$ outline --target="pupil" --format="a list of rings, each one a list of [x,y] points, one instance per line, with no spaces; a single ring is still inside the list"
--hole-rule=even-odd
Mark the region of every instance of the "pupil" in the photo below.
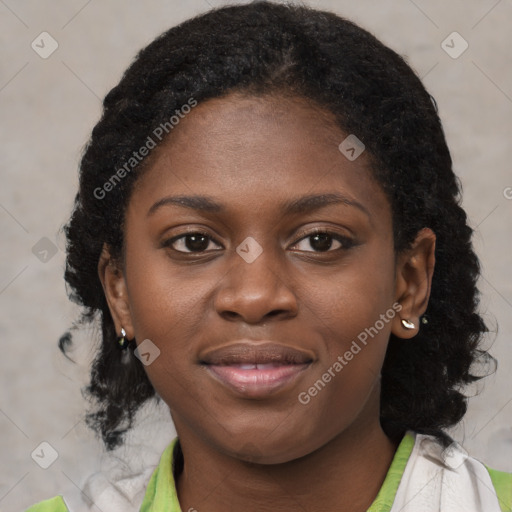
[[[208,243],[207,238],[203,235],[189,235],[186,239],[186,246],[188,250],[195,251],[202,251],[207,249]],[[206,244],[205,242],[206,239]]]
[[[320,244],[311,243],[313,244],[311,244],[313,248],[317,249],[320,251],[326,251],[330,249],[332,244],[331,237],[330,235],[326,234],[316,234],[311,237],[316,241],[320,240]]]

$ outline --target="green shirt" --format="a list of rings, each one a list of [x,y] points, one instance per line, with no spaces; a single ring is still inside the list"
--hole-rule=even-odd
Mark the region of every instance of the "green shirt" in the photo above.
[[[167,447],[163,453],[158,466],[153,473],[148,484],[140,512],[182,512],[179,504],[173,472],[178,438],[176,437]],[[413,434],[408,432],[403,438],[396,452],[381,488],[377,496],[367,512],[390,512],[401,479],[415,442]],[[487,468],[496,491],[502,512],[512,512],[512,474],[498,471]],[[29,508],[26,512],[69,512],[62,497],[58,496],[52,499],[41,502]]]

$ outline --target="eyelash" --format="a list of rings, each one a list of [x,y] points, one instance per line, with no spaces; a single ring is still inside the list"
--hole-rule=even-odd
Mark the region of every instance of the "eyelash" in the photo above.
[[[314,236],[318,234],[324,234],[339,242],[343,246],[336,249],[330,249],[326,251],[302,251],[305,252],[311,252],[317,254],[323,254],[345,249],[346,250],[356,245],[356,242],[352,239],[335,232],[319,228],[313,230],[306,233],[301,233],[301,237],[293,244],[294,246],[303,240]],[[200,230],[195,230],[193,231],[187,232],[164,241],[161,247],[167,247],[180,254],[195,254],[197,255],[211,251],[180,251],[171,247],[177,241],[188,236],[199,235],[203,236],[209,240],[214,242],[219,245],[208,233]]]

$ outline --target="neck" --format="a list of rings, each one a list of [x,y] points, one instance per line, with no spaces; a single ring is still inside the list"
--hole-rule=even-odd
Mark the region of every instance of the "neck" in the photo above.
[[[322,510],[326,512],[345,510],[353,512],[365,512],[374,500],[385,478],[397,447],[384,433],[377,422],[371,429],[349,428],[312,453],[289,462],[278,464],[254,464],[227,456],[205,445],[203,441],[190,435],[180,439],[185,461],[183,472],[177,477],[177,486],[178,497],[182,510],[207,510],[211,512],[230,510],[285,512],[291,510]]]

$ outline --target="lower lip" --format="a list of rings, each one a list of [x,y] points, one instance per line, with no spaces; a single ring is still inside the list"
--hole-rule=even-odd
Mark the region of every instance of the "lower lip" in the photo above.
[[[309,367],[311,363],[304,364],[295,364],[279,366],[263,369],[243,369],[237,366],[217,365],[206,365],[206,367],[211,374],[223,383],[239,394],[252,398],[263,398],[276,392],[292,382],[305,370]]]

